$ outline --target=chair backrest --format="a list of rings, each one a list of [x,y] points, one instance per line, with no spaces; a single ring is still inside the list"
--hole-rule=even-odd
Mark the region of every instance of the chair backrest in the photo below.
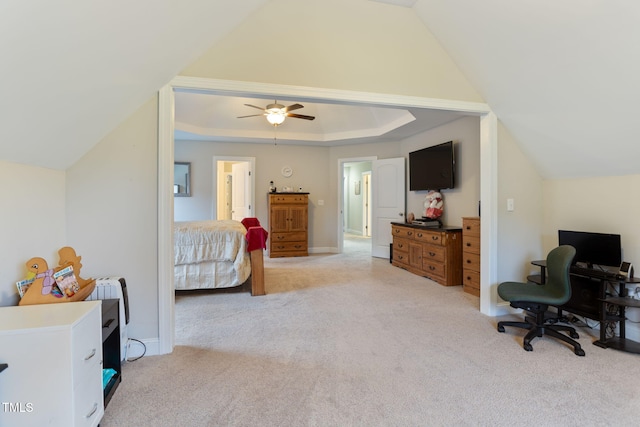
[[[571,296],[571,288],[569,276],[569,272],[571,264],[576,252],[575,248],[569,245],[563,245],[555,248],[548,254],[546,263],[547,267],[548,275],[545,285],[545,291],[548,291],[556,299],[555,304],[562,304],[568,301]]]

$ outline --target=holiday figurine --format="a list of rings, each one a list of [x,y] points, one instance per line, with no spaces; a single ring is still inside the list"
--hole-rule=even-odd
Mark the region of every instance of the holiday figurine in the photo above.
[[[425,216],[430,219],[437,219],[442,216],[443,212],[444,205],[442,195],[436,191],[432,190],[427,193],[424,204],[425,210]]]

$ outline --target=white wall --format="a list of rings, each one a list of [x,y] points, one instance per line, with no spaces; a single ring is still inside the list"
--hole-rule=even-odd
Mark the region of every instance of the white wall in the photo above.
[[[328,216],[334,212],[318,204],[318,200],[327,200],[336,193],[328,187],[327,174],[329,150],[327,147],[240,143],[232,143],[197,141],[175,141],[175,156],[183,161],[192,161],[192,198],[175,198],[176,210],[180,209],[181,218],[189,218],[193,220],[210,219],[212,210],[217,210],[216,202],[213,196],[213,181],[217,179],[213,165],[213,158],[217,156],[255,157],[255,215],[266,228],[268,228],[268,215],[267,196],[270,181],[274,181],[275,186],[280,189],[284,186],[295,188],[303,187],[304,192],[309,192],[309,243],[310,251],[320,251],[329,246],[335,247],[335,233],[328,235],[323,231]],[[281,168],[286,165],[293,169],[293,176],[286,178],[281,173]],[[187,214],[187,209],[193,209]]]
[[[413,151],[453,140],[456,163],[455,168],[455,188],[441,191],[444,202],[444,212],[441,219],[445,225],[462,227],[462,217],[469,216],[478,216],[478,203],[480,199],[480,152],[479,121],[478,117],[466,117],[444,125],[422,134],[417,135],[402,141],[402,153],[408,160],[408,153]],[[424,202],[427,191],[408,191],[407,198],[407,212],[412,212],[418,218],[425,215]],[[407,166],[407,178],[409,171]]]
[[[85,277],[121,276],[126,279],[130,306],[130,323],[129,336],[133,338],[158,337],[157,251],[157,99],[152,99],[102,141],[67,171],[67,240],[83,258],[83,272]]]
[[[507,281],[518,281],[525,280],[527,275],[533,271],[529,261],[546,258],[546,253],[542,244],[543,212],[545,208],[542,198],[542,179],[531,163],[525,156],[509,133],[503,126],[499,125],[498,158],[499,169],[498,174],[498,251],[499,257],[497,261],[498,282]],[[507,211],[507,201],[510,198],[514,200],[514,211]]]
[[[365,0],[350,1],[338,0],[308,1],[292,0],[271,0],[268,5],[259,9],[200,58],[182,71],[180,75],[231,80],[251,81],[358,91],[398,94],[413,96],[484,102],[429,30],[424,25],[412,9],[390,6]],[[284,43],[273,43],[272,34],[289,34]]]
[[[48,263],[49,267],[57,266],[59,260],[57,253],[58,249],[66,245],[65,202],[65,172],[56,170],[5,162],[0,160],[0,180],[3,184],[0,220],[0,267],[3,279],[0,283],[0,306],[16,305],[19,299],[15,283],[25,278],[27,271],[25,264],[31,257],[43,257]]]

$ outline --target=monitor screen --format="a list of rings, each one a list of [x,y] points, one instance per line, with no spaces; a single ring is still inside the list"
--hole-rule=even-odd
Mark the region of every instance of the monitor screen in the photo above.
[[[590,267],[594,265],[613,267],[618,267],[622,261],[621,248],[621,239],[619,234],[612,234],[559,230],[558,233],[559,241],[559,245],[572,245],[576,250],[576,254],[572,263],[585,263]]]

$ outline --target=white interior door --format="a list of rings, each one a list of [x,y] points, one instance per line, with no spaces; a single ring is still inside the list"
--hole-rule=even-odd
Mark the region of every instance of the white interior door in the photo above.
[[[372,177],[371,181],[372,193],[371,203],[372,207],[372,220],[371,224],[372,242],[372,256],[389,259],[390,253],[390,245],[392,241],[391,222],[405,222],[405,158],[388,159],[376,160],[372,162]]]
[[[250,190],[249,186],[250,182],[249,175],[249,162],[240,162],[232,164],[232,219],[240,222],[243,218],[250,217],[249,198]]]

